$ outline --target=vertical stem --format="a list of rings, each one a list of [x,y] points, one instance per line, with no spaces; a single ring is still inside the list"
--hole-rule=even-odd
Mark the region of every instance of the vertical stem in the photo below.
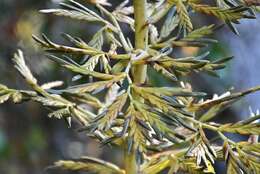
[[[148,29],[146,25],[147,19],[147,12],[146,8],[147,4],[146,0],[134,0],[133,2],[134,8],[135,28],[135,49],[141,49],[145,50],[147,45],[147,31]],[[145,65],[136,65],[132,70],[132,74],[134,83],[144,83],[146,79],[147,70],[147,66]]]
[[[132,149],[129,153],[128,150],[127,141],[125,141],[124,157],[125,169],[126,174],[137,174],[138,168],[136,162],[136,157],[134,149],[133,151]]]
[[[135,27],[135,49],[139,49],[146,50],[147,44],[147,38],[148,30],[146,25],[147,19],[147,13],[146,9],[147,5],[147,0],[133,0],[134,9]],[[127,141],[125,141],[125,152],[124,156],[125,160],[125,168],[126,174],[137,174],[138,172],[138,167],[136,161],[136,154],[135,149],[132,149],[130,153],[128,153],[127,146]],[[147,66],[145,65],[137,65],[133,67],[131,71],[132,71],[133,82],[138,84],[139,83],[144,83],[146,79],[147,71]],[[138,99],[138,96],[132,96],[137,99]]]

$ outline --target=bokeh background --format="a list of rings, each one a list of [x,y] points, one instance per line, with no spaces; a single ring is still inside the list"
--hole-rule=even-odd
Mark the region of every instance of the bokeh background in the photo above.
[[[0,174],[32,174],[45,173],[44,168],[59,159],[75,158],[85,155],[96,157],[100,157],[121,165],[121,152],[107,147],[100,148],[98,144],[81,133],[77,133],[74,129],[76,125],[69,129],[63,121],[51,119],[47,117],[47,110],[35,103],[31,102],[19,105],[15,105],[7,103],[0,106]],[[82,37],[87,40],[96,30],[98,26],[89,25],[85,23],[63,18],[39,14],[38,10],[45,8],[57,7],[60,0],[0,0],[0,82],[14,88],[27,89],[26,85],[18,73],[14,70],[11,60],[15,51],[20,48],[25,52],[27,62],[38,79],[42,82],[57,80],[61,80],[68,81],[71,75],[66,72],[55,64],[46,59],[43,52],[34,42],[31,37],[32,34],[39,35],[43,32],[55,41],[62,42],[61,33],[66,32],[76,36]],[[240,37],[235,35],[225,27],[218,31],[215,36],[221,42],[210,46],[212,59],[225,56],[234,55],[235,59],[229,64],[226,69],[219,72],[221,78],[208,77],[207,75],[194,75],[187,80],[191,81],[194,85],[196,89],[214,94],[214,93],[221,94],[228,90],[233,89],[236,91],[250,87],[260,85],[260,65],[259,61],[260,55],[260,19],[255,20],[246,20],[242,21],[238,28],[240,32]],[[220,121],[225,122],[249,116],[249,105],[255,112],[260,105],[260,94],[253,94],[240,102],[236,103],[232,108],[223,112],[219,117]],[[196,16],[195,22],[199,24],[202,20],[207,23],[218,22],[204,16]],[[180,51],[185,55],[196,54],[199,50],[192,48],[186,48]],[[168,82],[156,76],[154,76],[154,83],[168,83]],[[121,1],[115,0],[110,2],[117,4]]]

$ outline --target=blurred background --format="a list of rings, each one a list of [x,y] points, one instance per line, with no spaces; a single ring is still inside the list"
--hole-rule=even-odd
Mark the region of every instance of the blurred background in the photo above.
[[[120,152],[112,149],[108,147],[100,148],[97,142],[87,138],[84,134],[75,132],[74,125],[71,129],[68,129],[66,124],[62,121],[48,118],[46,109],[35,103],[30,102],[19,105],[15,105],[7,103],[0,106],[0,174],[33,174],[44,173],[45,167],[60,159],[76,158],[85,155],[101,158],[116,163],[120,165],[121,157]],[[38,10],[46,8],[57,7],[60,0],[0,0],[0,83],[5,84],[12,88],[26,89],[27,87],[20,75],[14,70],[11,60],[15,51],[20,47],[25,53],[27,62],[38,79],[42,82],[60,80],[68,81],[71,75],[66,72],[55,64],[46,59],[43,52],[34,42],[31,37],[32,34],[39,36],[42,32],[46,34],[55,41],[63,42],[60,34],[64,32],[69,33],[75,36],[82,37],[86,40],[96,31],[97,26],[89,25],[83,22],[73,21],[69,19],[39,14]],[[196,74],[187,80],[192,81],[196,89],[212,94],[216,93],[221,94],[230,89],[237,91],[258,85],[260,85],[260,62],[259,64],[260,52],[259,46],[260,40],[260,19],[255,20],[245,20],[237,27],[240,32],[240,36],[236,36],[226,28],[222,28],[213,36],[220,40],[220,44],[215,44],[210,46],[211,53],[210,58],[214,59],[226,56],[234,55],[236,58],[229,63],[226,69],[219,72],[221,78],[208,77],[207,75]],[[224,111],[219,117],[221,122],[226,122],[249,116],[249,105],[255,112],[260,105],[260,94],[253,94],[240,102],[235,104],[231,109]],[[193,48],[186,48],[182,50],[182,54],[189,56],[196,53],[200,51]],[[214,22],[212,18],[209,19],[204,16],[200,16],[194,21],[198,23],[203,20],[209,23]],[[168,83],[168,82],[156,76],[154,76],[154,83]],[[121,1],[115,0],[108,1],[117,4]]]

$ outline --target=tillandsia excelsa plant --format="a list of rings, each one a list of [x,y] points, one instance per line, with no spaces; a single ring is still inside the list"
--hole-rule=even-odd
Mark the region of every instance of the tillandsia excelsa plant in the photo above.
[[[60,65],[75,75],[72,80],[75,85],[59,89],[64,84],[59,81],[43,84],[39,84],[25,63],[23,53],[19,50],[15,55],[13,60],[15,67],[25,79],[33,91],[12,89],[0,84],[0,104],[10,99],[15,103],[19,103],[29,100],[39,102],[53,111],[47,116],[64,120],[71,126],[71,119],[77,120],[81,125],[78,130],[84,131],[103,145],[119,146],[124,152],[125,165],[121,168],[111,163],[90,157],[56,162],[53,167],[68,170],[112,174],[134,174],[138,173],[155,174],[163,172],[174,173],[215,173],[214,165],[215,161],[225,161],[227,173],[232,174],[260,174],[260,146],[257,137],[260,133],[259,115],[252,113],[248,119],[234,123],[219,124],[211,121],[218,113],[246,95],[259,90],[260,87],[251,88],[242,92],[234,93],[228,92],[220,96],[215,96],[211,99],[204,100],[206,93],[192,91],[192,85],[179,81],[183,76],[187,76],[192,73],[206,73],[217,77],[217,70],[223,69],[225,65],[232,57],[226,57],[213,61],[207,60],[209,53],[207,52],[198,56],[174,58],[172,54],[177,48],[186,47],[204,47],[217,41],[208,37],[219,27],[214,24],[195,28],[190,17],[191,13],[201,13],[216,17],[230,28],[234,33],[238,33],[234,25],[244,18],[254,18],[260,1],[230,0],[214,0],[210,5],[198,0],[159,0],[155,1],[140,0],[124,1],[112,11],[105,8],[111,3],[104,0],[88,1],[96,7],[96,12],[73,0],[69,0],[65,3],[60,3],[61,9],[53,9],[41,10],[42,13],[53,14],[87,22],[101,23],[101,27],[89,42],[84,41],[68,34],[61,35],[74,45],[72,46],[54,43],[44,34],[41,38],[33,36],[34,40],[48,52],[47,57]],[[173,86],[156,87],[150,84],[148,80],[148,68],[175,82]],[[235,133],[249,136],[249,141],[236,142],[231,140],[225,133]],[[135,41],[133,44],[121,28],[119,23],[126,23],[135,35]],[[206,130],[216,133],[217,138],[221,140],[216,142],[206,135]],[[84,77],[89,77],[87,82],[77,81]],[[102,49],[104,44],[109,44],[109,50]],[[105,94],[103,98],[97,97],[98,93]],[[92,107],[93,111],[88,110],[84,105]],[[163,22],[163,25],[159,26],[158,21]]]

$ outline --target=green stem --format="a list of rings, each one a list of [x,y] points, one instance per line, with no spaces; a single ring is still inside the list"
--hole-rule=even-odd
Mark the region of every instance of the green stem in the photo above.
[[[231,140],[223,134],[225,133],[223,132],[227,132],[225,130],[221,130],[217,127],[210,125],[206,123],[204,123],[189,117],[185,117],[186,119],[194,123],[202,126],[203,128],[208,129],[214,131],[219,134],[220,138],[225,141],[227,141],[232,144],[234,145],[236,144],[235,142]]]
[[[135,49],[139,49],[146,50],[147,48],[147,41],[148,27],[146,26],[147,20],[147,12],[146,8],[147,4],[146,0],[134,0],[133,2],[134,8],[135,28]],[[147,70],[147,66],[145,65],[137,65],[133,67],[132,72],[133,79],[134,83],[144,83],[146,79]]]
[[[147,4],[146,0],[133,0],[134,9],[135,27],[135,49],[138,50],[136,49],[146,50],[147,48],[147,38],[148,30],[146,25],[147,19],[147,9],[146,11]],[[126,174],[137,174],[138,172],[138,167],[136,161],[136,149],[132,148],[129,154],[128,149],[127,141],[126,141],[124,150],[125,152],[124,156],[125,162],[125,168]],[[131,71],[132,71],[133,83],[140,84],[140,83],[144,83],[146,81],[147,71],[147,66],[145,65],[134,65]],[[133,96],[136,99],[140,98],[137,96]]]
[[[126,140],[125,144],[124,155],[125,171],[126,174],[137,174],[138,168],[136,162],[136,157],[135,150],[131,150],[129,153],[128,149],[128,145]]]

